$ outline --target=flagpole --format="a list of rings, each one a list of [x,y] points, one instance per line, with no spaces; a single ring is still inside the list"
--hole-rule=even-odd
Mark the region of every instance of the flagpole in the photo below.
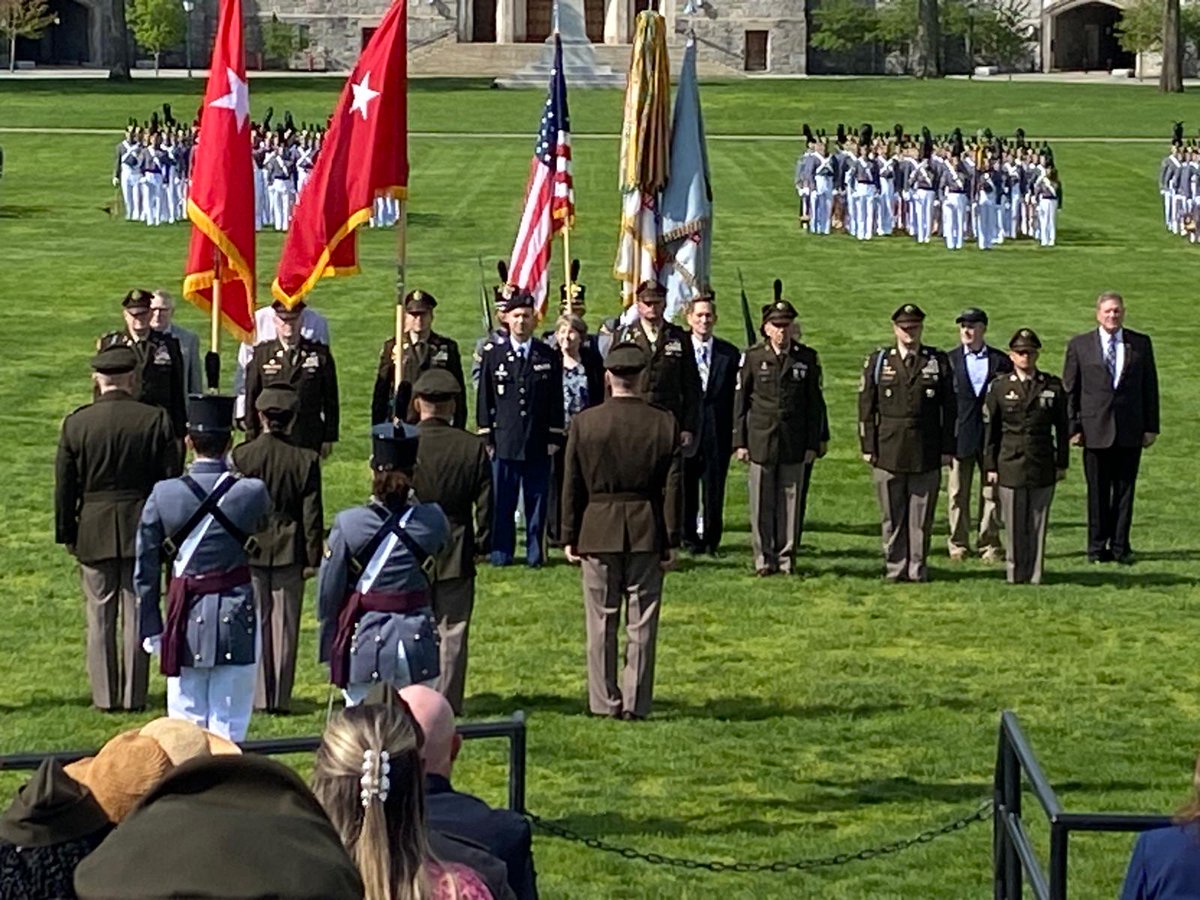
[[[569,304],[572,297],[572,291],[573,285],[571,275],[571,261],[572,259],[570,249],[570,227],[569,220],[564,223],[562,231],[563,251],[563,258],[565,273],[566,298]],[[547,309],[549,306],[549,301],[547,298]]]
[[[403,345],[405,318],[404,302],[406,274],[406,240],[407,206],[406,199],[400,199],[397,226],[396,255],[396,301],[395,324],[395,360],[393,389],[397,392],[403,380]],[[394,417],[401,419],[405,418],[405,411],[393,409]]]
[[[214,393],[218,392],[220,371],[219,350],[220,324],[222,285],[222,253],[214,247],[214,278],[212,288],[211,319],[210,326],[210,352],[206,354],[205,365],[208,393]]]

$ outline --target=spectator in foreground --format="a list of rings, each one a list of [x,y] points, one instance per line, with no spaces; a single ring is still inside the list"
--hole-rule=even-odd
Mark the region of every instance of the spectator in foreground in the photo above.
[[[491,808],[481,799],[455,790],[451,783],[451,772],[462,744],[462,737],[456,731],[453,712],[445,697],[429,687],[414,684],[399,691],[425,737],[420,751],[424,764],[426,801],[429,826],[441,833],[478,844],[507,865],[508,883],[518,900],[536,900],[538,895],[532,853],[532,838],[529,822],[515,811]]]
[[[1194,900],[1200,896],[1200,757],[1198,757],[1193,777],[1193,797],[1174,817],[1175,825],[1143,832],[1136,841],[1121,895],[1121,900]]]
[[[365,887],[366,900],[492,900],[492,894],[473,871],[457,863],[443,863],[432,857],[426,836],[425,807],[418,733],[410,716],[395,706],[370,703],[346,709],[330,720],[317,753],[312,788],[358,868]]]

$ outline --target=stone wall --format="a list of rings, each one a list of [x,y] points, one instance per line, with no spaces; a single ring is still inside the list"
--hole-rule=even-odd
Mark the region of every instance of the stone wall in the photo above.
[[[776,74],[805,74],[807,70],[807,24],[803,0],[704,0],[699,13],[692,16],[676,14],[676,31],[685,33],[690,29],[695,32],[700,46],[700,58],[740,70],[744,68],[746,31],[767,31],[767,71]]]

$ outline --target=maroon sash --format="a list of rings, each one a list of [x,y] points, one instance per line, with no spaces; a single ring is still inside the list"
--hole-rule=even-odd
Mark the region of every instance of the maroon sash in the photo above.
[[[331,683],[344,689],[348,683],[350,649],[358,621],[365,612],[377,612],[402,614],[415,612],[428,606],[430,602],[428,592],[424,590],[391,592],[385,591],[352,592],[339,615],[330,660]]]
[[[167,595],[167,614],[161,646],[161,672],[168,676],[178,676],[186,654],[187,620],[192,599],[207,594],[222,594],[249,583],[252,579],[249,567],[243,565],[227,571],[175,577],[170,579]]]

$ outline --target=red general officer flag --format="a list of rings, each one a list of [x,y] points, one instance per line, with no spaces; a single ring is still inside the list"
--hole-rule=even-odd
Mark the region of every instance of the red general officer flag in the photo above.
[[[201,115],[199,140],[193,154],[192,178],[186,212],[193,225],[183,286],[184,297],[207,311],[211,309],[214,282],[219,267],[222,288],[220,310],[223,325],[241,341],[253,342],[255,327],[255,243],[254,204],[248,88],[244,63],[241,0],[221,0],[216,38]]]
[[[408,175],[406,89],[406,56],[407,44],[405,0],[398,0],[389,10],[360,57],[340,97],[314,167],[288,231],[272,291],[274,296],[291,308],[322,278],[358,273],[355,229],[370,218],[375,196],[382,194],[405,197]]]

